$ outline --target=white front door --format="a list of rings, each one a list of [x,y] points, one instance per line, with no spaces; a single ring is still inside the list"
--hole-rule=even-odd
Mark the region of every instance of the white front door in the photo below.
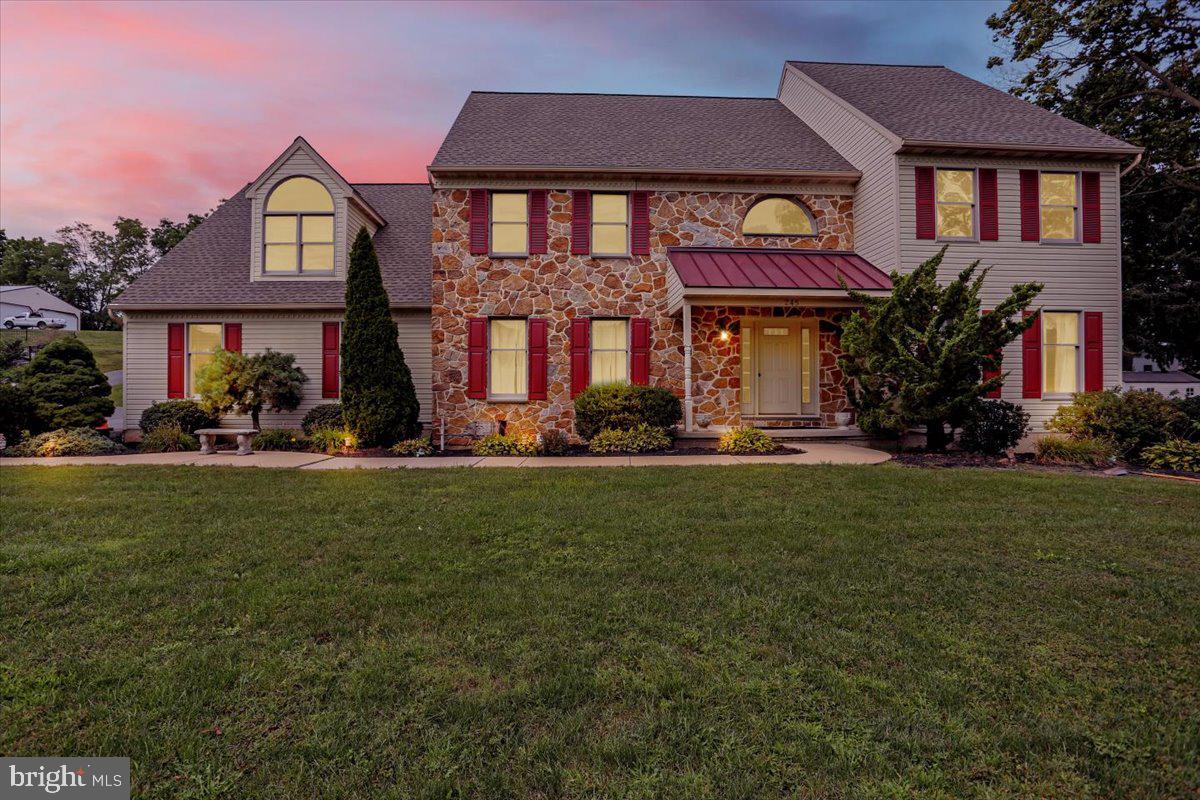
[[[758,410],[760,414],[799,414],[801,409],[800,382],[801,373],[800,354],[800,331],[797,326],[781,321],[777,324],[765,323],[759,328],[757,376],[758,400]]]

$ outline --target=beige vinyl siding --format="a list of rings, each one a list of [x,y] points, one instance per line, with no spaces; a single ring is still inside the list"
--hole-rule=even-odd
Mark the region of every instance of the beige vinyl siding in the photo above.
[[[880,268],[887,270],[894,268],[896,260],[896,227],[895,200],[896,190],[895,143],[864,119],[835,100],[794,69],[786,67],[778,99],[863,174],[855,190],[853,214],[854,218],[853,244],[855,251]]]
[[[124,327],[125,375],[124,397],[127,430],[136,430],[142,413],[152,402],[167,400],[167,324],[173,322],[242,323],[243,353],[255,353],[270,349],[295,355],[297,364],[308,377],[301,406],[293,412],[275,414],[263,413],[263,427],[298,428],[305,413],[314,405],[332,401],[321,397],[321,348],[322,322],[341,320],[338,313],[304,312],[221,313],[181,312],[169,314],[130,314]],[[398,339],[413,377],[420,405],[420,419],[427,424],[431,418],[432,392],[430,317],[429,311],[406,311],[393,313],[399,329]],[[244,420],[229,416],[221,423],[226,426],[244,425]]]
[[[377,228],[360,209],[357,203],[348,200],[347,205],[346,224],[344,232],[340,234],[339,249],[344,248],[347,254],[360,230],[365,227],[370,235],[374,235]]]
[[[1118,166],[1113,163],[901,155],[900,170],[901,269],[908,272],[938,251],[943,243],[915,238],[915,165],[997,168],[999,241],[951,243],[939,272],[939,281],[950,281],[966,265],[978,258],[991,269],[983,289],[984,308],[990,307],[1006,296],[1012,284],[1035,280],[1046,286],[1035,303],[1048,309],[1099,311],[1104,313],[1104,386],[1117,386],[1121,380],[1121,288]],[[1091,170],[1101,173],[1101,242],[1097,244],[1047,244],[1020,241],[1019,173],[1020,169]],[[1004,352],[1004,368],[1009,374],[1002,392],[1003,399],[1022,404],[1031,415],[1032,430],[1039,433],[1060,403],[1022,398],[1021,348],[1019,340],[1009,345]]]

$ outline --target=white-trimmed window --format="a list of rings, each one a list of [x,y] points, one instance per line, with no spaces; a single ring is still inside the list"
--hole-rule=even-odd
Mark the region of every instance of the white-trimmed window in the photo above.
[[[1042,334],[1043,381],[1043,395],[1069,395],[1079,390],[1081,314],[1075,311],[1045,311],[1041,314]]]
[[[935,191],[937,235],[939,239],[962,240],[974,240],[976,236],[976,171],[972,169],[946,169],[938,168],[936,172]]]
[[[197,375],[200,369],[211,361],[214,352],[222,347],[222,339],[223,327],[221,323],[188,323],[187,328],[187,359],[188,393],[194,396],[196,392],[195,387]]]
[[[591,230],[591,255],[596,256],[628,256],[630,252],[629,231],[629,203],[627,194],[594,193],[591,197],[592,205]]]
[[[528,384],[527,319],[494,318],[489,320],[488,345],[489,349],[488,392],[490,398],[498,400],[525,400],[528,394]]]
[[[812,217],[805,208],[798,203],[786,198],[773,197],[760,200],[749,209],[743,221],[743,234],[765,236],[815,236],[816,230]]]
[[[491,203],[490,232],[491,254],[497,256],[528,256],[528,192],[491,192]]]
[[[590,381],[592,385],[616,382],[629,382],[629,328],[627,319],[596,319],[591,322],[591,334]]]
[[[1039,203],[1041,240],[1051,242],[1075,242],[1079,240],[1079,175],[1073,172],[1040,172],[1039,177]]]
[[[303,175],[284,180],[274,188],[265,203],[263,215],[263,271],[267,274],[330,273],[334,265],[334,204],[329,191],[317,180]]]

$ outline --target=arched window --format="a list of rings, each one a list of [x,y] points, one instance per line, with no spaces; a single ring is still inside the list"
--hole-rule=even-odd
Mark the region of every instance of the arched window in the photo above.
[[[784,198],[766,198],[753,205],[746,214],[743,225],[743,234],[748,235],[783,236],[807,236],[816,234],[816,227],[812,218],[804,207],[798,203]]]
[[[264,273],[281,273],[331,272],[333,268],[334,216],[333,200],[327,189],[317,180],[307,177],[294,177],[283,181],[272,190],[264,208]]]

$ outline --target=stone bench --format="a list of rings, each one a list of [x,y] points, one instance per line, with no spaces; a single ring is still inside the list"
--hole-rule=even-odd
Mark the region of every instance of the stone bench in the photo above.
[[[218,436],[236,436],[238,448],[236,455],[249,455],[253,453],[251,445],[252,437],[260,432],[255,429],[234,429],[213,428],[209,429],[199,429],[194,432],[200,437],[200,454],[212,454],[216,452],[214,445]]]

